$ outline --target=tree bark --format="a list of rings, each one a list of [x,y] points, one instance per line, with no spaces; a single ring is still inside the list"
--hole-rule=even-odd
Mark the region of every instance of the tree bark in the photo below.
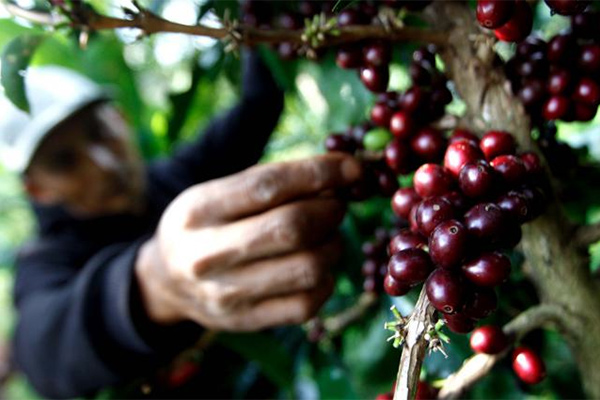
[[[596,285],[591,276],[585,255],[580,252],[572,235],[573,230],[555,196],[551,192],[548,197],[549,205],[544,215],[523,226],[522,248],[527,260],[525,272],[535,285],[542,303],[553,304],[566,309],[559,324],[560,330],[569,344],[576,359],[587,395],[592,398],[600,398],[600,298]],[[454,82],[457,91],[467,106],[467,119],[471,128],[480,133],[494,128],[511,132],[516,138],[522,150],[537,150],[530,134],[530,121],[518,99],[513,96],[509,85],[492,49],[493,40],[490,36],[490,31],[485,31],[478,26],[473,10],[469,8],[466,2],[450,1],[436,1],[426,11],[427,18],[432,26],[448,32],[448,45],[440,50],[445,63],[447,76]]]

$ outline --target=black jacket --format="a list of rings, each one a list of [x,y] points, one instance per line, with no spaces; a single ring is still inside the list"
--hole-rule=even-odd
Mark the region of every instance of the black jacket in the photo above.
[[[48,397],[65,398],[92,394],[101,388],[119,383],[157,367],[179,350],[198,338],[201,328],[189,322],[168,329],[155,326],[146,320],[141,310],[133,269],[139,247],[154,231],[164,209],[180,192],[194,184],[240,171],[258,161],[283,108],[283,95],[256,53],[244,60],[243,94],[238,104],[228,112],[212,122],[198,140],[180,149],[170,158],[153,162],[147,167],[147,195],[149,206],[142,216],[122,215],[83,220],[74,218],[59,207],[34,206],[39,225],[39,236],[23,248],[18,257],[15,287],[15,301],[18,319],[14,340],[14,357],[17,364],[40,394]]]

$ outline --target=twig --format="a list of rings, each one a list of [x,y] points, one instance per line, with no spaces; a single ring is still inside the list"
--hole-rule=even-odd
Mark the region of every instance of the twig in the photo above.
[[[588,225],[581,226],[576,232],[574,239],[577,245],[581,248],[586,248],[590,245],[600,240],[600,222]]]
[[[470,387],[483,377],[486,376],[495,364],[509,353],[510,346],[501,353],[494,355],[483,354],[483,353],[473,355],[464,362],[460,369],[446,379],[443,386],[438,395],[439,399],[454,399],[458,398]],[[516,341],[532,330],[537,328],[549,322],[560,322],[565,311],[557,305],[541,304],[525,311],[517,316],[503,327],[503,332]]]
[[[364,292],[353,306],[333,316],[326,318],[323,322],[323,326],[329,336],[335,336],[344,330],[344,328],[363,317],[367,310],[373,306],[377,301],[377,295],[369,292]]]
[[[409,317],[406,327],[406,334],[399,365],[394,393],[394,400],[399,400],[414,399],[422,365],[429,343],[425,336],[433,325],[433,314],[435,310],[428,300],[424,285],[418,300],[412,313]]]
[[[131,18],[127,19],[111,17],[100,14],[89,8],[81,22],[74,21],[74,24],[93,30],[110,30],[124,28],[138,28],[148,35],[161,32],[180,33],[197,36],[204,36],[216,39],[224,39],[230,37],[232,33],[229,28],[214,28],[201,25],[186,25],[169,21],[143,8],[129,12]],[[385,39],[391,41],[417,41],[441,45],[446,42],[446,35],[442,32],[419,28],[409,27],[397,28],[391,32],[382,26],[350,26],[339,28],[339,34],[333,35],[328,35],[319,43],[318,47],[327,47],[356,42],[367,38],[378,39]],[[290,42],[296,44],[303,44],[302,30],[269,29],[260,29],[240,24],[236,31],[240,34],[242,43],[247,44]],[[12,5],[12,13],[30,20],[37,23],[52,24],[56,21],[39,19],[39,13],[33,14],[28,10]]]

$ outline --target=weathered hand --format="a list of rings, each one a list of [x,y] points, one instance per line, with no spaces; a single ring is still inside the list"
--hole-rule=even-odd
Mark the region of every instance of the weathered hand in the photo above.
[[[334,189],[350,185],[360,177],[360,165],[351,157],[335,153],[300,161],[256,166],[234,175],[193,186],[176,198],[164,213],[155,236],[144,244],[137,259],[136,272],[145,306],[150,318],[158,323],[167,324],[190,319],[210,329],[233,331],[249,331],[280,325],[301,323],[312,317],[332,292],[333,284],[330,269],[338,259],[342,249],[337,230],[345,212],[345,203],[333,196]]]

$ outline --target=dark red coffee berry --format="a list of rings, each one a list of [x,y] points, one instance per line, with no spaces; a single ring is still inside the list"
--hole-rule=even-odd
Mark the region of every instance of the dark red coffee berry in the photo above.
[[[391,170],[398,174],[404,174],[410,172],[411,162],[411,154],[408,145],[404,142],[395,138],[395,139],[389,142],[384,151],[384,156],[386,163]]]
[[[509,342],[507,335],[503,332],[501,328],[495,325],[484,325],[474,330],[470,338],[470,345],[474,352],[479,353],[492,354],[497,354],[503,351],[508,346]]]
[[[374,41],[369,43],[363,47],[363,60],[365,64],[370,65],[377,67],[386,66],[390,63],[391,60],[392,50],[389,42],[383,41]]]
[[[533,13],[528,3],[524,0],[515,0],[515,6],[512,17],[504,24],[500,27],[494,30],[494,34],[499,40],[509,42],[519,42],[526,38],[530,34],[533,24]]]
[[[561,65],[565,65],[567,68],[572,67],[573,58],[577,55],[578,45],[575,37],[570,33],[562,33],[554,36],[548,43],[547,54],[548,61],[552,64]]]
[[[511,187],[522,184],[525,180],[527,174],[526,172],[526,168],[523,162],[519,157],[512,155],[502,155],[493,159],[490,164],[499,175],[502,176],[504,182]]]
[[[341,27],[345,26],[365,24],[369,22],[364,13],[355,8],[344,8],[339,14],[337,18],[337,25]]]
[[[494,248],[500,244],[504,243],[507,225],[507,215],[500,207],[493,203],[480,203],[471,208],[464,216],[464,222],[469,232],[474,238],[478,240],[479,245],[490,248]]]
[[[431,197],[420,202],[416,207],[415,219],[418,230],[424,236],[428,237],[437,225],[447,220],[454,219],[455,213],[453,206],[447,200],[440,197]]]
[[[326,137],[325,143],[325,147],[327,151],[332,152],[337,151],[339,152],[352,153],[357,149],[357,145],[356,141],[352,138],[346,135],[342,134],[331,134]]]
[[[476,15],[478,21],[481,26],[490,29],[495,29],[500,27],[507,22],[512,16],[514,8],[514,1],[510,0],[477,0]]]
[[[414,62],[409,65],[409,75],[413,84],[420,86],[430,86],[432,81],[432,69],[435,67],[427,62],[423,62],[417,63]]]
[[[468,317],[461,313],[451,314],[453,315],[444,314],[443,318],[446,325],[452,332],[460,334],[465,334],[471,332],[475,328],[476,320]]]
[[[460,139],[450,143],[446,151],[444,158],[444,166],[451,172],[454,177],[458,177],[461,169],[467,163],[474,162],[485,157],[477,144],[470,140],[464,139]]]
[[[546,82],[541,79],[533,79],[524,83],[524,84],[518,92],[517,95],[527,110],[535,110],[542,105],[546,97]]]
[[[406,91],[400,98],[400,105],[402,110],[410,114],[414,114],[423,108],[428,99],[427,92],[419,86],[413,86]]]
[[[526,197],[521,193],[514,191],[512,191],[501,196],[496,200],[496,204],[514,218],[520,223],[524,223],[530,220],[529,211],[529,203]]]
[[[458,180],[459,186],[461,190],[466,196],[474,198],[481,198],[489,196],[497,189],[498,179],[497,174],[494,169],[484,160],[480,160],[468,163],[463,166],[459,175]]]
[[[515,154],[516,144],[514,138],[510,133],[502,131],[488,131],[481,139],[479,145],[485,157],[488,161],[500,155],[511,154]]]
[[[407,139],[412,136],[416,129],[416,123],[413,118],[408,112],[400,111],[393,114],[391,118],[389,128],[392,134],[397,137],[401,139]]]
[[[388,128],[391,118],[395,111],[385,102],[377,102],[373,107],[370,114],[371,120],[375,125],[384,128]]]
[[[558,68],[550,72],[547,83],[547,89],[549,93],[554,95],[569,94],[572,84],[572,74],[566,69]]]
[[[392,255],[406,249],[414,248],[423,249],[427,247],[427,240],[423,236],[408,229],[403,229],[391,238],[388,247],[388,253]]]
[[[437,399],[439,390],[433,387],[425,381],[420,380],[418,383],[416,392],[415,396],[415,400],[426,400]]]
[[[390,258],[388,265],[388,272],[393,278],[401,283],[412,286],[423,282],[426,280],[433,268],[429,255],[421,249],[415,248],[406,249],[392,255]]]
[[[534,36],[528,36],[525,40],[519,43],[516,50],[517,54],[520,59],[526,59],[530,58],[533,54],[542,52],[541,53],[545,54],[547,49],[547,43],[542,39],[538,37]]]
[[[423,61],[427,62],[431,65],[435,65],[435,54],[430,51],[427,47],[421,47],[413,52],[412,56],[412,60],[416,63],[422,63]]]
[[[546,4],[549,6],[553,13],[556,13],[561,15],[568,16],[580,13],[584,11],[586,7],[590,4],[590,0],[545,0]]]
[[[446,146],[446,141],[442,133],[438,130],[430,127],[426,127],[417,132],[417,133],[410,141],[411,148],[416,155],[426,162],[437,162],[442,160]]]
[[[437,310],[447,314],[453,314],[462,308],[464,301],[464,289],[465,283],[460,275],[455,273],[448,269],[442,268],[438,268],[431,273],[425,284],[427,296],[431,303]]]
[[[438,266],[445,268],[450,268],[458,266],[466,256],[469,243],[469,236],[466,227],[460,222],[456,220],[448,220],[441,223],[434,229],[429,238],[429,254],[433,262]]]
[[[454,184],[454,180],[448,171],[443,167],[437,164],[427,163],[418,168],[413,177],[413,185],[415,190],[420,196],[424,198],[441,195],[450,191]]]
[[[454,208],[456,215],[460,215],[464,213],[472,205],[469,199],[467,199],[461,191],[452,191],[439,196],[442,198],[450,202],[450,203]]]
[[[340,68],[345,69],[355,69],[361,67],[363,58],[361,49],[355,46],[345,46],[338,49],[336,53],[336,63]]]
[[[586,39],[594,39],[600,37],[600,14],[596,11],[589,11],[584,13],[577,13],[571,17],[571,28],[575,36],[579,38]]]
[[[472,141],[477,147],[479,144],[479,138],[474,134],[468,130],[466,129],[458,128],[453,131],[453,132],[449,140],[450,143],[452,143],[463,139]]]
[[[485,253],[465,263],[462,268],[464,276],[473,283],[479,286],[487,286],[491,287],[500,285],[502,283],[509,277],[511,269],[510,260],[503,254],[496,252],[489,253]]]
[[[569,110],[570,104],[569,99],[564,96],[560,95],[557,95],[550,97],[544,105],[543,110],[543,115],[546,120],[555,120],[564,118],[567,114]]]
[[[398,179],[395,173],[391,169],[387,168],[383,168],[374,170],[376,181],[377,179],[380,194],[387,197],[390,197],[398,190],[399,186]]]
[[[597,107],[600,102],[600,85],[590,78],[582,77],[576,85],[574,90],[573,97],[576,101],[584,103],[589,105]]]
[[[524,164],[529,178],[536,179],[542,175],[543,169],[541,161],[539,157],[536,153],[532,152],[526,152],[519,155]]]
[[[412,207],[416,204],[421,201],[421,198],[412,187],[407,187],[398,189],[392,198],[391,205],[393,212],[397,215],[407,220],[409,215]]]
[[[361,268],[361,272],[363,276],[370,276],[374,275],[378,272],[380,264],[377,260],[370,258],[364,261]]]
[[[385,92],[387,89],[389,81],[389,67],[387,66],[377,67],[367,66],[360,69],[360,78],[363,83],[367,89],[373,92],[378,93]]]
[[[411,286],[406,284],[405,283],[395,279],[391,275],[387,274],[384,279],[383,283],[383,287],[386,293],[391,296],[395,297],[402,296],[406,294],[411,290]]]
[[[545,378],[546,374],[545,364],[536,352],[524,346],[520,346],[513,351],[512,358],[512,366],[514,371],[522,381],[528,384],[536,384],[540,382]]]

